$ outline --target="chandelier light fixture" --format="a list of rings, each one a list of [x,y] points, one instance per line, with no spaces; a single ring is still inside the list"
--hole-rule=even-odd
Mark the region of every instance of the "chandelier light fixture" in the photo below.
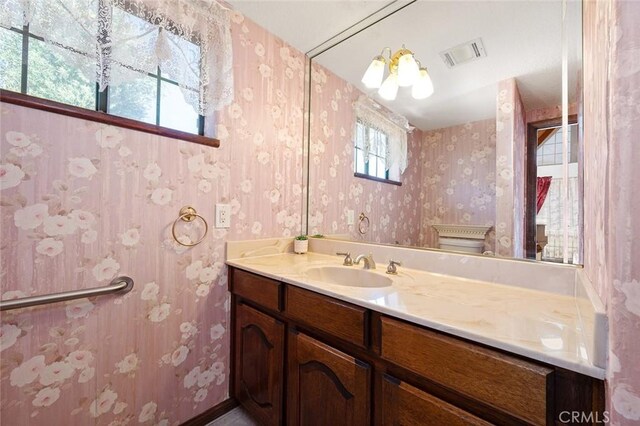
[[[392,54],[392,50],[387,46],[382,50],[381,54],[375,57],[367,69],[361,81],[368,89],[378,89],[378,94],[385,100],[395,100],[400,87],[412,87],[412,97],[415,99],[424,99],[432,95],[434,90],[432,81],[426,68],[421,66],[419,61],[414,58],[414,54],[403,45],[401,49]],[[383,83],[385,65],[388,65],[389,70],[389,74]],[[388,60],[383,56],[386,50],[388,53]]]

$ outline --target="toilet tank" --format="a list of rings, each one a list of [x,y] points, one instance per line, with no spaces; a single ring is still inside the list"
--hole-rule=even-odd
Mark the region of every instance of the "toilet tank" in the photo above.
[[[442,225],[431,225],[438,233],[438,248],[448,250],[475,253],[483,253],[484,249],[484,243],[486,234],[491,228],[491,226],[471,225],[464,225],[450,224]]]

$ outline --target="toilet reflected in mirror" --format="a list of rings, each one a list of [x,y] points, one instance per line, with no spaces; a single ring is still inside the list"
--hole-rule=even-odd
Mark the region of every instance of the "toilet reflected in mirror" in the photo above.
[[[490,247],[485,247],[485,237],[492,227],[481,226],[449,224],[447,225],[431,225],[438,233],[438,248],[444,250],[473,253],[480,254],[485,252],[490,253],[491,251]]]

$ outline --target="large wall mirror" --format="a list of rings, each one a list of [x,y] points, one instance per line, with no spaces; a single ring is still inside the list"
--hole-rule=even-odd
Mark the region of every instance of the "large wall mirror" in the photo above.
[[[582,241],[581,79],[582,73],[582,14],[580,1],[414,1],[311,58],[309,87],[307,232],[325,237],[557,262],[581,263]]]

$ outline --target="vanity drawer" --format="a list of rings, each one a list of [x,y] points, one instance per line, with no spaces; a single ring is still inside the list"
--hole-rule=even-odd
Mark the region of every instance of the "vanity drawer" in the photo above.
[[[366,309],[325,296],[293,286],[286,286],[286,312],[289,317],[302,323],[331,334],[337,337],[362,347],[367,347],[368,312]]]
[[[231,287],[231,292],[245,299],[253,301],[266,308],[278,311],[282,310],[281,295],[283,283],[253,274],[248,272],[233,268],[230,279]]]
[[[406,383],[386,375],[382,379],[382,424],[386,426],[417,426],[426,424],[454,426],[490,426],[491,424],[467,412]]]
[[[461,340],[417,327],[386,317],[381,317],[381,354],[383,358],[478,401],[485,403],[532,424],[547,424],[547,402],[552,400],[553,370],[524,360],[482,347],[476,346]]]

